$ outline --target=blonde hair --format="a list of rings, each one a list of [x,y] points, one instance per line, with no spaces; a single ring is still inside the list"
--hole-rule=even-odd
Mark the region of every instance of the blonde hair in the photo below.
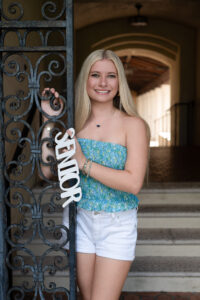
[[[78,78],[76,83],[75,96],[75,112],[76,128],[76,132],[79,132],[83,127],[90,114],[91,110],[91,102],[86,89],[87,81],[91,67],[97,61],[104,59],[108,59],[112,61],[117,69],[119,81],[119,96],[120,98],[119,109],[125,111],[128,115],[133,116],[138,116],[133,100],[126,78],[123,65],[119,57],[115,53],[110,50],[105,50],[101,49],[93,52],[87,57],[83,64]]]

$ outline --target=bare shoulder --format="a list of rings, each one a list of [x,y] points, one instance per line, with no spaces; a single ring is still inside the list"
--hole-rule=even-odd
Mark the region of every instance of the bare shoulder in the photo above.
[[[149,143],[150,135],[149,128],[145,121],[141,118],[137,116],[127,116],[124,120],[124,125],[126,140],[126,145],[127,147],[134,146],[134,148],[136,144],[146,148],[146,147]]]
[[[140,134],[148,132],[147,131],[147,126],[144,120],[141,118],[137,116],[126,116],[128,115],[124,116],[124,124],[125,130],[127,134],[136,133]]]

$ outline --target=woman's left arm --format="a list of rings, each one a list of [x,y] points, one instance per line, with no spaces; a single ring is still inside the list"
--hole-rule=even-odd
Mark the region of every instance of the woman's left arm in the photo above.
[[[130,193],[137,194],[140,190],[143,184],[144,177],[146,172],[148,157],[149,140],[146,126],[143,120],[137,117],[127,117],[124,123],[126,134],[127,158],[124,170],[118,170],[103,166],[94,162],[92,163],[90,171],[90,176],[105,185],[112,188]],[[81,150],[80,146],[77,141],[77,152],[75,157],[77,160],[80,169],[82,169],[86,159]]]

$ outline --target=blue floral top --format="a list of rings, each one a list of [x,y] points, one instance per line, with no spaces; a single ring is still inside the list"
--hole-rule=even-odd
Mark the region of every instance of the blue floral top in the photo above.
[[[139,201],[137,197],[133,194],[113,189],[109,187],[90,177],[84,176],[81,172],[80,177],[80,185],[82,189],[82,199],[76,204],[81,208],[92,211],[99,211],[114,212],[127,210],[132,209],[137,207]],[[88,139],[79,138],[78,140],[81,146],[83,152],[87,159],[89,159],[104,166],[120,170],[123,170],[125,165],[127,154],[127,148],[119,144]]]

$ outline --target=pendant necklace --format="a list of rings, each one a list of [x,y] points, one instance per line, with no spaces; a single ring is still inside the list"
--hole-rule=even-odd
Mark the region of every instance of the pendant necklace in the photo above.
[[[115,112],[114,112],[112,116],[104,120],[103,124],[109,120],[114,116]],[[97,123],[96,126],[98,128],[99,128],[103,125],[98,123]]]

